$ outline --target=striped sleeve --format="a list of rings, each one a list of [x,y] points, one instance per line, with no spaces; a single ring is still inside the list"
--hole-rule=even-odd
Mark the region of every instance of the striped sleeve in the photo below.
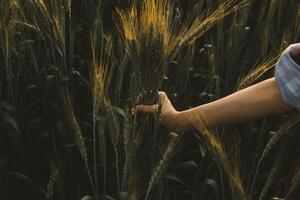
[[[284,101],[290,105],[296,108],[300,111],[300,67],[291,57],[289,51],[292,46],[291,44],[284,52],[281,56],[277,64],[276,63],[275,74],[275,79],[276,83],[279,88],[279,89]]]

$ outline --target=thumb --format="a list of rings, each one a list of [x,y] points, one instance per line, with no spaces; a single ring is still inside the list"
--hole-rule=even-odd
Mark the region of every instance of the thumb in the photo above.
[[[151,114],[155,113],[158,109],[159,104],[158,106],[158,104],[153,104],[155,105],[139,105],[132,109],[132,112],[135,113],[140,113]]]

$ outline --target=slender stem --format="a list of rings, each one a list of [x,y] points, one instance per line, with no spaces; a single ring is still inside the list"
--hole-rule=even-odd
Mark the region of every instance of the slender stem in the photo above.
[[[88,164],[85,160],[84,164],[85,162],[85,167],[86,167],[90,182],[93,190],[96,195],[96,192],[95,185],[94,185],[92,177],[88,166]]]
[[[106,192],[106,174],[107,174],[106,170],[106,166],[103,166],[103,183],[104,195]]]
[[[146,194],[145,200],[148,200],[149,195],[151,190],[149,187]]]
[[[251,185],[249,192],[249,194],[252,194],[252,192],[254,188],[255,183],[258,173],[261,163],[261,160],[260,160],[257,165],[253,179]]]
[[[117,186],[117,194],[120,194],[120,181],[119,172],[119,168],[118,161],[119,163],[118,156],[118,151],[116,146],[114,146],[115,156],[115,162],[116,162],[115,164],[116,168],[116,172]]]
[[[97,164],[97,160],[96,145],[96,129],[95,131],[96,126],[96,122],[94,120],[93,125],[93,139],[94,139],[93,143],[93,147],[94,161],[94,165],[95,185],[96,194],[96,198],[97,200],[98,192],[98,179]]]
[[[221,183],[222,189],[221,187],[222,192],[222,196],[224,200],[225,200],[225,196],[224,185],[225,185],[224,182],[224,177],[220,166],[218,165],[219,172],[220,174]]]

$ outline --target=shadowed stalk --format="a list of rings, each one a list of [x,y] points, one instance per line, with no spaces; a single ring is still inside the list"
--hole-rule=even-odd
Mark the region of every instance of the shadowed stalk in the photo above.
[[[126,106],[125,111],[125,115],[123,129],[124,151],[125,149],[125,162],[123,168],[122,183],[121,187],[121,191],[124,191],[125,189],[126,184],[126,180],[129,170],[130,166],[129,166],[133,159],[132,156],[132,143],[134,142],[132,136],[133,136],[132,131],[133,131],[132,122],[133,122],[132,118],[131,113],[128,106]]]
[[[124,191],[127,184],[126,180],[127,180],[129,174],[131,169],[132,169],[132,163],[133,163],[136,156],[138,145],[139,145],[137,140],[135,139],[133,139],[128,149],[128,153],[127,153],[123,169],[122,186],[122,191]]]
[[[118,162],[119,164],[118,147],[117,149],[118,145],[120,136],[120,124],[118,118],[118,117],[115,112],[114,108],[111,107],[107,108],[108,122],[108,123],[110,130],[111,141],[112,143],[115,155],[115,161],[116,179],[118,180],[116,180],[118,195],[119,193],[121,188],[120,187],[120,183],[119,166]]]
[[[106,165],[107,159],[106,152],[106,139],[105,128],[106,118],[103,118],[101,116],[97,124],[98,128],[99,141],[100,159],[100,164],[103,168],[103,186],[104,194],[106,191],[106,180],[107,174]]]
[[[221,142],[213,131],[209,130],[207,130],[207,123],[203,118],[203,117],[199,115],[194,117],[191,121],[193,125],[199,132],[202,135],[205,142],[216,163],[222,168],[229,178],[230,184],[235,193],[234,196],[237,195],[237,199],[242,200],[247,200],[248,198],[245,192],[238,170],[238,168],[232,164],[228,157],[228,155],[224,147]]]
[[[119,169],[119,160],[118,151],[117,147],[114,147],[115,157],[115,163],[116,177],[117,193],[118,194],[120,194],[121,190],[120,176]]]
[[[279,140],[282,136],[288,133],[288,131],[300,122],[300,116],[297,114],[298,115],[294,116],[282,125],[273,137],[269,140],[264,149],[260,158],[258,162],[254,176],[252,182],[249,192],[251,194],[254,188],[256,179],[258,174],[259,169],[261,164],[264,159],[274,146]]]
[[[122,191],[125,190],[126,184],[127,186],[126,179],[127,179],[129,174],[132,169],[132,165],[136,157],[137,151],[140,144],[140,140],[137,138],[135,136],[137,120],[137,116],[136,113],[133,117],[133,120],[131,124],[130,120],[131,116],[128,115],[130,115],[129,110],[127,110],[127,114],[125,115],[124,134],[124,146],[127,150],[126,151],[126,157],[125,162],[123,168],[122,187]]]
[[[276,53],[272,55],[261,64],[257,67],[249,72],[246,76],[239,81],[238,85],[237,90],[240,90],[249,86],[271,69],[273,69],[278,61],[283,51],[286,47],[286,45],[282,45],[284,46]]]
[[[96,126],[96,121],[93,121],[93,148],[94,164],[94,176],[95,182],[96,196],[96,200],[98,196],[98,177],[97,162],[97,152],[96,147],[97,141]]]
[[[285,196],[284,199],[287,200],[291,193],[299,186],[300,180],[300,169],[298,165],[297,170],[292,181],[291,186],[289,190]]]
[[[75,116],[71,100],[69,93],[67,89],[64,89],[63,94],[64,105],[68,121],[72,127],[74,132],[75,136],[76,143],[79,150],[82,158],[83,158],[84,162],[89,178],[89,179],[95,195],[96,195],[96,190],[88,165],[88,157],[84,141],[82,133]]]
[[[123,129],[124,145],[125,154],[127,155],[128,151],[129,143],[131,141],[132,137],[132,120],[133,122],[132,118],[131,113],[129,109],[129,106],[126,106],[125,111],[124,125]]]
[[[94,163],[94,167],[96,187],[98,193],[98,180],[97,157],[97,139],[96,126],[98,122],[99,128],[103,130],[98,130],[99,138],[100,154],[101,164],[103,167],[103,172],[104,192],[106,189],[106,150],[104,130],[104,126],[101,114],[107,113],[106,108],[111,107],[111,103],[108,97],[107,92],[109,83],[107,83],[107,79],[109,72],[108,66],[111,53],[112,45],[112,41],[109,36],[105,41],[104,35],[101,29],[95,28],[91,34],[91,42],[92,58],[91,69],[90,74],[92,83],[93,107],[93,147]]]
[[[67,15],[68,22],[68,26],[69,48],[68,46],[69,53],[69,57],[68,62],[69,68],[73,67],[74,49],[74,36],[72,28],[72,0],[65,0],[65,5],[64,5]]]
[[[0,49],[3,53],[4,64],[5,70],[4,70],[6,74],[7,88],[6,90],[8,99],[15,104],[15,99],[13,99],[16,94],[14,94],[13,75],[11,60],[13,52],[15,39],[17,21],[18,17],[19,10],[18,7],[18,2],[16,1],[2,0],[0,6]]]
[[[282,149],[281,151],[277,157],[276,161],[275,162],[271,171],[270,172],[266,182],[263,188],[262,192],[261,192],[258,200],[263,200],[265,197],[273,182],[277,172],[280,166],[281,162],[281,161],[283,154]]]
[[[158,164],[154,169],[151,176],[146,195],[145,200],[147,200],[149,196],[151,190],[158,182],[165,171],[175,152],[176,147],[178,142],[179,142],[180,138],[176,133],[172,132],[171,131],[170,136],[171,138],[169,143],[168,146],[163,154],[161,159]]]
[[[122,188],[125,188],[126,184],[126,178],[128,175],[132,167],[132,164],[135,158],[137,153],[138,147],[140,145],[140,141],[136,138],[135,134],[137,131],[137,114],[135,113],[133,117],[132,130],[132,139],[128,142],[130,142],[128,148],[128,155],[126,155],[126,158],[123,169],[123,173]]]
[[[154,124],[153,139],[152,150],[153,154],[153,158],[154,160],[156,159],[155,150],[156,143],[156,139],[159,129],[159,118],[161,111],[162,107],[160,104],[158,108],[156,112],[155,110],[154,117]]]
[[[68,71],[66,49],[66,20],[65,15],[70,16],[71,14],[70,0],[54,0],[50,1],[42,0],[32,0],[32,5],[37,13],[36,17],[38,16],[40,17],[34,19],[35,23],[41,27],[43,27],[42,31],[44,36],[50,41],[52,54],[53,59],[57,66],[62,66],[61,71],[63,74],[61,75],[66,75]]]

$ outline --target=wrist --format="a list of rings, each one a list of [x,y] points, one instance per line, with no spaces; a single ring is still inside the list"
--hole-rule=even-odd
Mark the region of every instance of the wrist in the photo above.
[[[190,113],[190,110],[185,110],[183,111],[178,111],[176,115],[178,116],[176,117],[179,125],[180,125],[181,130],[187,131],[195,129],[194,128],[192,118],[193,118],[192,115],[194,114]]]
[[[213,128],[214,126],[211,120],[212,116],[211,117],[207,111],[207,108],[204,106],[199,106],[197,107],[182,111],[178,114],[180,119],[183,123],[185,128],[185,130],[196,130],[201,131],[207,129]]]

